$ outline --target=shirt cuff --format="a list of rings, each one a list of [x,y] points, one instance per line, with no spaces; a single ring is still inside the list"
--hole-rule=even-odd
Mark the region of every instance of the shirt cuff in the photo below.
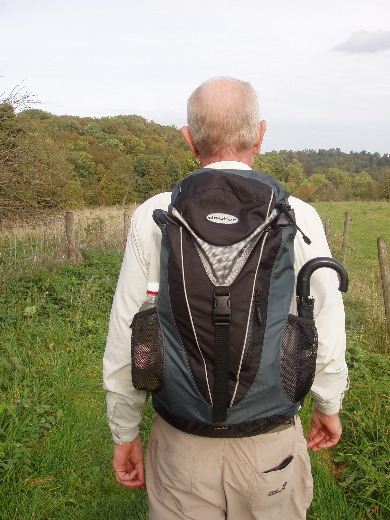
[[[316,402],[316,407],[318,411],[326,415],[332,415],[339,412],[341,410],[345,392],[349,389],[349,380],[348,378],[345,390],[338,396],[332,399],[324,400],[320,399],[318,395],[313,395],[310,391],[309,394]]]
[[[332,415],[337,413],[340,411],[342,402],[340,398],[338,400],[334,402],[330,402],[322,403],[317,401],[316,403],[316,407],[318,411],[326,415]]]
[[[146,401],[134,403],[135,402],[121,395],[111,392],[107,392],[106,398],[107,406],[107,415],[113,440],[116,444],[120,444],[133,441],[139,434],[139,425],[141,418],[141,411]],[[145,398],[147,394],[145,391]]]
[[[110,422],[110,427],[114,443],[120,445],[126,442],[131,442],[139,435],[139,431],[138,427],[130,428],[123,428],[119,427],[113,423]]]

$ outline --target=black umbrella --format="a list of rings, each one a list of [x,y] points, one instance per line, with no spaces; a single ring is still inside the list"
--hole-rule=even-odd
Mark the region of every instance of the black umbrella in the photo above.
[[[339,290],[342,292],[347,292],[348,288],[348,273],[342,264],[338,261],[332,258],[326,257],[318,257],[310,260],[303,265],[298,274],[297,279],[296,292],[298,316],[309,319],[313,319],[314,303],[314,298],[310,297],[310,278],[314,271],[320,268],[325,267],[330,268],[336,271],[339,277]]]
[[[298,274],[296,292],[298,316],[290,315],[287,321],[282,340],[281,363],[281,375],[285,391],[293,402],[302,401],[310,389],[314,380],[318,342],[318,337],[314,319],[314,298],[310,297],[310,277],[317,268],[327,267],[336,270],[339,276],[339,290],[346,293],[348,286],[348,275],[342,264],[336,260],[328,257],[319,257],[312,259],[302,266]]]

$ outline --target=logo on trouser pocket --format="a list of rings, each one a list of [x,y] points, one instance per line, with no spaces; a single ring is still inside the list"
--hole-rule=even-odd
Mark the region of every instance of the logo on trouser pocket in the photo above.
[[[284,491],[287,486],[287,482],[284,482],[284,483],[281,488],[279,488],[275,490],[269,492],[268,495],[268,496],[272,496],[282,492],[283,491]]]

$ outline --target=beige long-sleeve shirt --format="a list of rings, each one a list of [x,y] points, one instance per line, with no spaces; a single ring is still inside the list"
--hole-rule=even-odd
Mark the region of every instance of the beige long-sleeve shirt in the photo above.
[[[107,341],[103,364],[104,388],[107,392],[107,412],[114,442],[119,443],[132,441],[138,434],[138,426],[141,419],[141,413],[147,398],[147,392],[134,389],[131,377],[131,332],[130,325],[134,315],[139,309],[146,297],[146,288],[151,260],[153,265],[158,257],[162,234],[152,218],[153,209],[167,209],[171,199],[171,193],[161,193],[148,200],[139,207],[133,215],[122,266],[112,307]],[[339,411],[344,393],[348,386],[348,372],[345,360],[345,324],[344,309],[341,294],[338,290],[338,276],[333,270],[323,268],[314,272],[311,278],[310,293],[315,299],[314,315],[319,339],[315,379],[309,394],[316,400],[318,410],[328,415]],[[296,220],[299,226],[312,242],[309,246],[303,240],[301,234],[297,232],[294,245],[294,266],[296,275],[305,262],[314,257],[331,256],[320,218],[311,206],[296,198],[290,196],[289,201],[295,213]],[[232,161],[209,164],[206,168],[225,169],[250,169],[246,164]],[[291,312],[296,314],[295,298],[292,299]]]

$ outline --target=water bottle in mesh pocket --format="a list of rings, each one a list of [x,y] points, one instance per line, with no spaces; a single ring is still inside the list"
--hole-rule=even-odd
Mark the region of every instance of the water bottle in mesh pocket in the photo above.
[[[160,389],[162,385],[163,363],[163,344],[161,330],[156,307],[145,310],[142,310],[135,314],[131,325],[132,331],[131,349],[132,361],[132,381],[135,388],[139,390],[143,390],[152,391]]]
[[[294,402],[298,402],[302,400],[311,388],[315,373],[318,338],[314,320],[293,315],[289,315],[288,319],[286,323],[282,339],[281,360],[281,376],[284,389],[290,399]]]

